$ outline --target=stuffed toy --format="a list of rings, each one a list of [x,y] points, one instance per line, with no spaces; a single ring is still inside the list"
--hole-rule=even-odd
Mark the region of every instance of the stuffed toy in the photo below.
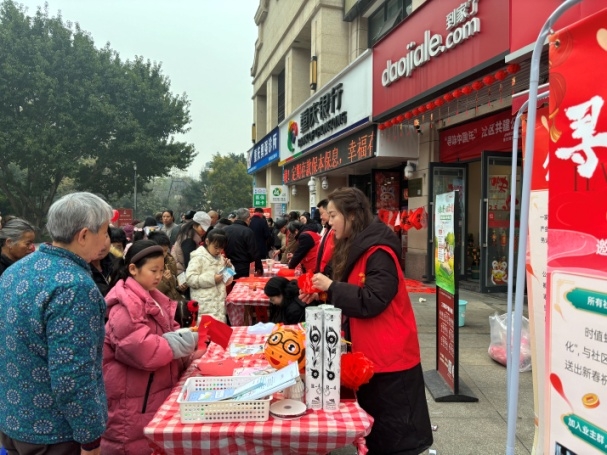
[[[305,369],[305,332],[297,328],[287,327],[282,324],[278,324],[269,336],[266,342],[264,353],[267,360],[272,368],[280,369],[292,362],[298,363],[300,373],[303,373]]]

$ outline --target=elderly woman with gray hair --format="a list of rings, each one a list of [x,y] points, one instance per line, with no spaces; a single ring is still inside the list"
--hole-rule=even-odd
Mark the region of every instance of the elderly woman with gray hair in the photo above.
[[[102,372],[102,355],[104,336],[105,301],[91,277],[90,262],[100,256],[108,236],[108,225],[113,213],[111,207],[99,197],[90,193],[71,193],[54,202],[48,213],[47,229],[52,239],[52,244],[42,244],[39,249],[10,266],[0,279],[0,345],[10,348],[0,350],[0,365],[4,365],[6,371],[0,384],[0,396],[7,397],[7,405],[0,407],[0,444],[11,453],[100,454],[100,438],[107,423],[107,403]]]
[[[35,250],[34,242],[35,240],[35,230],[30,223],[20,218],[14,217],[7,217],[4,221],[4,223],[0,229],[0,277],[8,267],[17,261],[21,259]]]

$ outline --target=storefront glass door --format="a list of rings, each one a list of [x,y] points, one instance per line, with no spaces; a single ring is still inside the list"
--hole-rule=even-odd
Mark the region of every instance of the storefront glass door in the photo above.
[[[503,152],[483,152],[482,161],[482,189],[480,225],[480,244],[481,248],[480,273],[481,292],[506,292],[508,280],[515,280],[514,271],[516,267],[516,251],[518,247],[518,230],[520,213],[521,167],[517,166],[516,181],[512,182],[511,157]],[[508,261],[508,241],[510,234],[510,229],[511,191],[515,191],[516,196],[514,246],[515,250],[515,256],[512,261]]]
[[[430,163],[429,200],[430,202],[428,212],[428,256],[427,275],[430,280],[435,280],[434,241],[434,203],[436,195],[453,191],[458,189],[460,196],[460,210],[461,218],[458,222],[460,230],[460,235],[456,246],[460,253],[459,267],[456,268],[461,277],[465,272],[466,250],[465,252],[466,212],[467,191],[466,187],[467,177],[467,165],[458,164]]]

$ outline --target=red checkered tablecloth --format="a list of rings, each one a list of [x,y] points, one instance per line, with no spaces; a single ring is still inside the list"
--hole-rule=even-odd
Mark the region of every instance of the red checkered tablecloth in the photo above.
[[[356,402],[341,403],[338,412],[310,411],[298,420],[281,420],[271,417],[264,422],[181,424],[179,416],[179,406],[176,400],[187,378],[200,375],[199,370],[193,364],[186,372],[178,385],[160,408],[152,420],[144,429],[144,434],[151,442],[155,455],[201,455],[254,454],[283,455],[292,454],[325,454],[335,449],[353,444],[358,448],[359,454],[367,453],[364,437],[369,435],[373,420]],[[265,336],[247,335],[247,327],[235,327],[230,343],[252,344],[265,342]],[[203,358],[213,362],[226,358],[229,354],[213,342]],[[261,355],[244,358],[244,367],[268,365]]]
[[[286,269],[288,268],[288,264],[284,264],[276,260],[273,264],[271,269],[269,269],[267,264],[267,260],[262,260],[263,268],[264,273],[263,274],[264,277],[273,277],[277,276],[280,269]],[[251,269],[254,269],[254,263],[251,263]]]
[[[269,299],[263,291],[263,286],[257,286],[256,290],[251,289],[250,283],[244,283],[236,282],[230,293],[226,296],[226,310],[231,326],[245,326],[245,306],[270,306]]]

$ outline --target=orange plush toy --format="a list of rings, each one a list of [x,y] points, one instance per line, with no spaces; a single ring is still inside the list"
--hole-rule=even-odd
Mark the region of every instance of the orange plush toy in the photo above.
[[[272,367],[279,369],[286,367],[289,363],[294,362],[298,363],[300,373],[303,373],[305,369],[305,333],[301,329],[286,327],[279,323],[269,336],[266,342],[264,353],[267,360]]]

